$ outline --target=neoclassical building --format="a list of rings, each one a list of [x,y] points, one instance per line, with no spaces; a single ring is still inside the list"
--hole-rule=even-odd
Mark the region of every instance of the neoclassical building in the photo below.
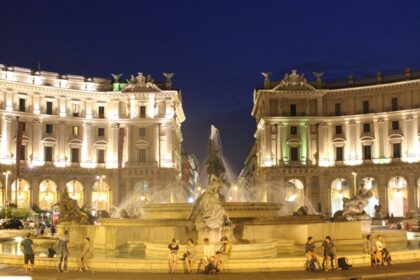
[[[172,73],[164,73],[165,79],[162,83],[156,83],[150,76],[146,77],[141,73],[125,82],[120,81],[121,75],[114,75],[112,80],[61,74],[0,65],[0,131],[1,135],[0,166],[3,173],[0,193],[2,206],[6,201],[17,203],[19,207],[29,207],[36,204],[45,209],[49,209],[59,198],[59,191],[66,187],[71,197],[77,199],[79,205],[108,211],[133,190],[144,192],[145,198],[150,200],[169,201],[171,197],[162,197],[158,194],[165,189],[173,189],[181,180],[181,124],[185,119],[182,107],[181,91],[172,88]],[[16,178],[16,139],[18,121],[22,123],[22,144],[20,154],[20,177]]]
[[[380,205],[385,213],[395,216],[403,216],[410,210],[420,206],[420,72],[416,73],[407,68],[402,75],[384,76],[378,72],[375,77],[357,80],[350,75],[346,81],[327,83],[321,79],[323,73],[314,73],[315,81],[309,82],[294,70],[279,81],[271,81],[269,73],[263,73],[265,86],[254,90],[252,115],[256,121],[255,142],[239,178],[239,183],[244,187],[251,189],[259,196],[255,199],[266,201],[277,200],[294,209],[304,204],[330,216],[342,207],[342,198],[351,196],[357,187],[363,187],[372,191],[373,195],[366,210],[373,217],[375,213],[374,205]]]

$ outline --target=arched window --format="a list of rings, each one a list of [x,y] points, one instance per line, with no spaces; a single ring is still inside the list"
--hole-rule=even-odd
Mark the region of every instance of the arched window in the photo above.
[[[109,191],[110,189],[108,183],[102,180],[98,181],[96,181],[93,186],[92,197],[92,209],[100,210],[109,211],[109,196],[110,198]]]
[[[390,216],[399,217],[404,217],[408,210],[407,191],[407,182],[405,178],[398,176],[391,178],[388,183],[388,212]]]
[[[291,179],[287,181],[285,199],[287,202],[291,202],[296,204],[295,206],[296,208],[301,206],[304,205],[304,186],[302,181],[298,179]]]
[[[83,191],[84,189],[82,183],[79,181],[74,179],[66,183],[67,192],[71,198],[76,200],[78,204],[79,207],[82,207],[84,203],[84,198]]]
[[[343,198],[350,198],[350,187],[348,181],[344,178],[338,178],[334,180],[333,180],[331,184],[331,214],[334,215],[334,213],[340,210],[343,210]]]
[[[374,217],[375,215],[375,206],[379,204],[378,187],[377,183],[375,179],[371,177],[367,177],[362,179],[360,183],[363,188],[367,191],[368,191],[372,192],[372,196],[369,200],[368,204],[364,210],[370,217]]]
[[[28,181],[23,179],[19,179],[18,181],[14,180],[11,186],[11,195],[12,193],[11,199],[11,203],[16,203],[17,200],[17,207],[20,208],[29,208],[30,206],[30,185]],[[16,194],[16,189],[17,191],[17,197]]]
[[[55,182],[51,180],[47,179],[45,179],[40,183],[39,190],[39,207],[44,210],[51,210],[52,205],[54,205],[57,201],[57,186]]]

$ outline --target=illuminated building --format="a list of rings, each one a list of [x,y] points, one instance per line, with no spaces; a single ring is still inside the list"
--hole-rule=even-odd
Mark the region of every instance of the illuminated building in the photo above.
[[[238,182],[254,182],[253,187],[259,190],[257,199],[264,201],[277,200],[296,208],[304,204],[313,206],[315,210],[330,215],[342,208],[342,198],[351,196],[357,187],[361,186],[372,191],[373,195],[366,210],[373,217],[375,213],[374,205],[380,204],[384,213],[396,216],[403,216],[408,210],[420,207],[420,147],[419,143],[420,131],[420,72],[412,72],[408,67],[402,75],[383,76],[379,71],[375,77],[357,80],[350,75],[346,81],[327,83],[321,79],[323,73],[314,73],[315,81],[309,82],[294,70],[280,81],[270,81],[270,73],[262,73],[264,77],[264,87],[254,90],[252,115],[256,120],[255,144],[246,162]]]
[[[117,205],[131,190],[140,188],[145,192],[158,192],[160,188],[179,183],[181,174],[181,124],[185,119],[180,91],[172,88],[172,73],[164,73],[165,79],[163,83],[155,83],[150,76],[145,77],[142,73],[131,77],[130,81],[120,82],[121,75],[113,75],[113,80],[59,74],[45,71],[33,71],[29,69],[0,65],[0,108],[1,120],[0,125],[1,139],[0,164],[3,171],[10,170],[7,194],[9,202],[17,202],[19,207],[27,207],[36,204],[45,209],[49,209],[59,198],[59,192],[66,187],[71,197],[77,199],[78,204],[109,211],[113,205]],[[17,118],[24,123],[21,153],[21,175],[16,185],[15,160]],[[4,187],[6,179],[3,177],[1,192],[1,204],[3,204],[6,192]],[[120,175],[118,177],[119,152],[122,153]],[[16,186],[19,193],[16,197]]]

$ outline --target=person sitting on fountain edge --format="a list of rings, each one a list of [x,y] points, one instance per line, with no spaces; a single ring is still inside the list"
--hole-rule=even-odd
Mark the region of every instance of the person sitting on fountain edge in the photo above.
[[[329,264],[333,270],[337,268],[337,264],[336,251],[333,241],[332,241],[330,236],[326,236],[325,239],[322,244],[322,250],[324,259],[323,260],[323,267],[325,271],[328,271]]]
[[[230,257],[232,249],[232,245],[231,243],[225,235],[221,240],[222,244],[221,248],[216,252],[216,258],[215,256],[216,265],[220,272],[221,270],[222,272],[223,264],[227,262]]]
[[[307,263],[310,263],[313,259],[316,263],[320,269],[321,265],[320,259],[316,252],[316,246],[315,246],[313,237],[309,236],[305,245],[305,256],[307,259]]]
[[[170,273],[175,273],[177,259],[177,255],[179,248],[179,246],[177,240],[174,238],[168,246],[169,252],[168,261]]]

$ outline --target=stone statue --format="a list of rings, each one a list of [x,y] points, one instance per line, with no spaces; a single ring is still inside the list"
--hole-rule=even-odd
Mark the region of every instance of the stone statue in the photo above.
[[[149,74],[146,78],[141,71],[136,75],[138,76],[131,75],[131,79],[130,80],[126,80],[128,84],[128,85],[122,90],[126,92],[129,91],[133,92],[138,91],[144,91],[144,90],[148,91],[152,90],[154,91],[158,91],[160,90],[154,82],[154,81],[150,75]]]
[[[93,224],[93,219],[89,218],[88,214],[83,211],[79,207],[76,200],[71,198],[68,193],[66,187],[62,193],[61,191],[60,197],[60,201],[55,205],[58,205],[60,210],[60,214],[58,222],[60,223],[65,222],[77,224],[82,225]]]
[[[364,187],[360,187],[356,196],[351,198],[343,198],[343,206],[344,210],[337,211],[334,215],[334,219],[354,220],[358,220],[371,219],[364,210],[368,204],[370,199],[373,195],[371,191],[366,191]]]
[[[206,190],[197,200],[194,206],[190,215],[190,218],[194,220],[195,226],[197,230],[220,230],[227,225],[231,225],[228,215],[221,203],[219,196],[219,191],[222,186],[222,182],[220,179],[213,175],[210,180],[210,182]]]

